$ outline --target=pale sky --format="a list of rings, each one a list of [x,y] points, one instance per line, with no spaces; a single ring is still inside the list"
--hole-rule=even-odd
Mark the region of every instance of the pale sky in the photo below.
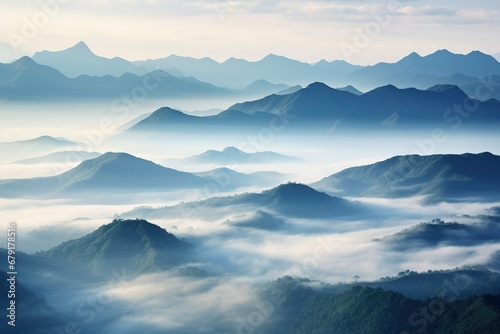
[[[492,54],[500,52],[500,2],[496,0],[467,1],[463,0],[320,0],[312,1],[284,0],[182,0],[0,0],[0,41],[16,44],[19,48],[31,53],[42,50],[62,50],[84,40],[96,54],[107,57],[119,56],[131,60],[165,57],[172,54],[196,57],[210,57],[221,62],[230,57],[258,60],[271,53],[307,62],[315,62],[321,59],[331,60],[344,59],[356,64],[371,64],[381,61],[396,61],[413,51],[425,55],[444,48],[456,53],[467,53],[475,49]]]

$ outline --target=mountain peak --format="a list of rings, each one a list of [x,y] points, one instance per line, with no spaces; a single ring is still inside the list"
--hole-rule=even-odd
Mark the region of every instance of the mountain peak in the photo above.
[[[457,96],[460,98],[466,98],[467,94],[461,90],[458,86],[449,84],[438,84],[427,89],[427,91],[432,91],[442,93],[449,95]]]
[[[40,254],[50,259],[67,261],[79,265],[87,265],[94,270],[105,268],[124,268],[129,271],[141,273],[148,272],[171,266],[182,260],[184,251],[189,250],[190,245],[180,240],[162,228],[145,220],[140,219],[130,220],[115,219],[110,223],[102,226],[93,232],[78,239],[69,241]]]
[[[230,146],[225,148],[221,151],[224,153],[246,153],[237,148],[233,146]]]

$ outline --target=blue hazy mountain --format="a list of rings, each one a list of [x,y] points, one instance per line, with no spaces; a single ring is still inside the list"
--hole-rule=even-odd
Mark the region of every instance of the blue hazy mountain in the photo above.
[[[295,162],[301,161],[299,158],[281,154],[275,152],[269,151],[250,153],[245,152],[235,147],[227,147],[220,151],[216,150],[209,150],[197,155],[196,155],[180,160],[185,163],[196,164],[213,164],[220,165],[243,164],[261,164],[272,163]]]
[[[494,98],[500,101],[500,75],[476,76],[476,77],[460,74],[456,74],[446,77],[416,76],[413,81],[413,87],[430,87],[439,84],[455,85],[465,92],[469,97],[484,101]]]
[[[260,79],[254,82],[249,85],[242,90],[244,94],[256,96],[264,96],[279,92],[285,90],[289,89],[290,87],[284,84],[274,84],[268,81]]]
[[[485,200],[499,198],[500,174],[496,171],[500,170],[500,157],[487,152],[473,155],[469,153],[460,155],[442,154],[426,156],[414,155],[398,156],[369,165],[349,168],[325,178],[311,185],[318,189],[342,196],[397,197],[406,197],[422,195],[428,196],[427,201],[456,200],[464,200],[478,198]]]
[[[143,88],[149,98],[181,97],[230,95],[235,93],[227,89],[216,87],[210,84],[199,81],[193,78],[178,78],[158,69],[142,76],[127,73],[117,77],[109,75],[98,77],[83,75],[76,78],[68,78],[54,68],[38,64],[29,57],[24,57],[10,64],[0,64],[0,98],[12,100],[34,100],[88,98],[115,98],[124,94],[131,95],[137,87]]]
[[[147,192],[168,192],[183,189],[200,189],[212,183],[220,184],[223,190],[233,190],[241,187],[274,185],[283,182],[286,176],[275,172],[257,172],[249,174],[239,173],[227,168],[221,168],[205,172],[194,173],[188,173],[162,166],[150,161],[139,158],[126,153],[117,153],[109,152],[92,159],[85,160],[71,170],[56,176],[25,179],[0,180],[0,197],[8,198],[25,197],[46,197],[50,198],[69,197],[78,197],[105,200],[112,198],[111,194],[126,194],[130,195]]]
[[[402,87],[410,87],[415,86],[413,82],[415,78],[425,76],[433,78],[448,77],[457,74],[461,74],[474,77],[485,77],[489,75],[500,75],[500,63],[492,56],[476,51],[471,52],[466,55],[452,53],[447,50],[439,50],[432,54],[423,57],[414,52],[395,63],[381,63],[371,66],[367,66],[352,73],[349,77],[350,82],[364,89],[371,89],[378,86],[392,84]]]
[[[68,241],[46,251],[37,253],[38,256],[60,264],[65,263],[75,266],[88,268],[92,271],[98,273],[105,271],[109,274],[112,269],[119,271],[123,269],[128,273],[139,274],[167,269],[186,261],[193,246],[179,239],[164,229],[141,219],[135,220],[116,220],[99,228],[93,232],[80,238]]]
[[[444,112],[456,105],[462,105],[468,96],[456,86],[446,85],[436,86],[426,90],[410,89],[399,89],[391,85],[380,87],[359,96],[348,92],[332,88],[322,83],[313,83],[303,89],[289,95],[271,95],[258,100],[235,104],[228,109],[243,112],[248,114],[267,113],[275,115],[293,115],[293,123],[303,124],[309,122],[322,124],[326,121],[334,121],[340,119],[349,125],[380,124],[386,119],[395,113],[399,115],[399,125],[412,127],[428,123],[443,124],[443,119],[451,124],[455,124],[457,115],[453,114],[453,110],[445,117]],[[500,122],[500,115],[498,111],[500,107],[500,101],[492,100],[487,102],[479,102],[473,118],[468,118],[468,124]]]
[[[219,184],[219,183],[226,189],[234,189],[242,187],[259,186],[268,186],[277,185],[285,181],[286,175],[276,172],[262,171],[246,174],[237,172],[228,168],[218,168],[216,169],[204,172],[192,173],[195,175],[210,180],[214,181]]]
[[[355,95],[362,95],[363,93],[351,85],[348,85],[348,86],[337,88],[339,90],[348,92]]]
[[[0,197],[21,197],[46,196],[51,197],[89,195],[97,196],[115,193],[154,192],[164,192],[182,189],[196,188],[206,185],[207,180],[197,176],[161,166],[149,161],[124,153],[114,153],[108,152],[94,159],[84,161],[76,167],[62,174],[52,177],[45,177],[29,179],[5,180],[0,181]]]
[[[443,246],[469,246],[492,243],[498,241],[500,234],[500,221],[499,217],[482,217],[479,221],[471,224],[463,224],[455,222],[445,222],[439,219],[435,219],[431,222],[421,223],[386,237],[377,240],[390,247],[395,249],[404,251],[409,250],[419,250],[425,248]]]
[[[0,153],[1,151],[0,160],[2,162],[11,162],[15,160],[34,157],[43,154],[47,154],[62,150],[63,149],[72,149],[77,148],[81,144],[62,138],[55,138],[47,135],[31,139],[0,143]]]
[[[123,214],[122,217],[145,217],[149,218],[176,217],[180,214],[184,215],[188,212],[196,213],[201,212],[205,218],[210,215],[217,216],[217,212],[222,210],[241,213],[243,209],[252,209],[250,211],[263,210],[269,213],[275,213],[286,217],[307,218],[313,219],[322,218],[354,217],[365,214],[368,210],[366,206],[361,203],[327,195],[302,184],[292,183],[286,183],[260,193],[247,193],[225,197],[213,197],[206,200],[158,208],[138,208]]]
[[[250,215],[246,215],[234,218],[223,223],[231,226],[245,228],[249,228],[263,230],[274,231],[283,230],[286,226],[285,220],[263,210],[259,209]]]
[[[310,126],[328,129],[332,124],[340,119],[343,127],[350,128],[380,127],[391,115],[398,114],[398,128],[410,128],[434,126],[442,126],[443,122],[452,126],[460,126],[470,128],[481,126],[493,126],[500,123],[500,101],[492,99],[486,102],[477,102],[477,107],[472,117],[467,118],[467,122],[463,122],[461,115],[452,109],[454,105],[461,106],[468,99],[467,95],[456,86],[448,85],[438,85],[425,90],[411,89],[399,89],[392,85],[381,87],[358,96],[348,92],[332,88],[322,83],[314,83],[296,92],[286,95],[270,95],[262,99],[235,104],[217,115],[202,117],[189,115],[168,107],[160,108],[148,117],[126,131],[126,135],[136,132],[146,132],[160,134],[190,130],[218,131],[222,129],[226,132],[237,131],[243,128],[256,128],[269,127],[270,122],[285,124],[287,128],[302,130]],[[467,103],[476,103],[475,99]]]
[[[12,46],[11,44],[0,41],[0,63],[8,63],[16,60],[24,56],[28,56],[28,53],[18,48]]]
[[[35,53],[32,59],[39,64],[50,66],[58,70],[66,76],[70,78],[74,78],[81,75],[96,76],[104,76],[109,75],[117,77],[121,76],[126,73],[130,73],[142,76],[147,73],[146,69],[139,67],[128,61],[122,58],[117,57],[110,59],[95,55],[84,42],[80,42],[75,45],[67,49],[60,51],[44,51]]]
[[[12,162],[15,164],[22,164],[27,165],[45,163],[69,163],[82,162],[80,161],[96,158],[101,154],[96,152],[76,151],[60,151],[45,155],[23,159]]]
[[[362,67],[349,64],[343,61],[331,61],[333,62],[322,61],[313,65],[301,62],[284,57],[271,54],[258,61],[254,62],[240,59],[231,58],[222,63],[217,62],[209,58],[196,59],[189,57],[182,57],[174,55],[160,59],[135,62],[139,66],[164,69],[175,68],[179,70],[186,76],[192,76],[200,80],[224,87],[229,87],[235,89],[241,89],[259,80],[282,83],[289,85],[305,84],[314,81],[325,81],[345,78],[349,74]]]
[[[118,137],[125,139],[135,133],[150,133],[163,134],[173,132],[179,132],[192,131],[193,129],[206,130],[212,130],[228,132],[234,131],[238,132],[242,128],[247,127],[256,128],[269,123],[273,116],[267,113],[258,113],[253,115],[233,110],[227,110],[213,116],[197,116],[189,115],[169,107],[162,107],[151,114],[150,116],[131,127]]]

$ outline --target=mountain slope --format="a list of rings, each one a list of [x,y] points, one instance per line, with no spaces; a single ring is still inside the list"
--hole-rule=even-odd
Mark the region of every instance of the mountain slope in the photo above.
[[[398,156],[370,165],[350,168],[334,174],[315,183],[311,186],[328,192],[344,196],[404,197],[419,195],[429,196],[428,201],[452,200],[476,197],[486,200],[499,197],[500,176],[497,172],[500,168],[500,157],[487,152],[478,154],[446,155],[438,155],[422,156],[416,155]]]
[[[118,77],[126,73],[132,73],[138,75],[142,75],[146,74],[146,70],[135,65],[122,58],[116,57],[112,59],[96,56],[84,42],[80,42],[75,45],[67,49],[53,52],[49,51],[38,52],[32,57],[34,61],[40,64],[49,66],[57,69],[67,77],[74,78],[81,75],[98,76],[112,75]]]
[[[37,255],[52,261],[56,261],[78,266],[85,266],[97,273],[104,270],[109,273],[112,268],[118,271],[124,268],[126,272],[138,274],[166,269],[184,262],[187,258],[192,247],[187,243],[178,239],[172,234],[161,228],[144,220],[115,220],[109,224],[104,225],[93,232],[78,239],[65,242],[47,251],[42,252]]]
[[[399,116],[398,126],[413,127],[420,124],[443,124],[443,120],[453,126],[457,115],[452,109],[454,105],[463,105],[467,99],[467,95],[455,86],[442,86],[440,90],[435,87],[427,90],[407,89],[399,89],[391,85],[378,88],[358,96],[348,92],[334,89],[320,83],[313,83],[303,89],[289,95],[271,95],[259,100],[235,104],[228,109],[235,110],[249,114],[253,114],[265,112],[275,115],[288,115],[294,118],[290,121],[292,125],[299,124],[303,125],[309,123],[319,124],[340,120],[348,125],[360,126],[369,124],[378,126],[396,112]],[[486,102],[480,103],[472,116],[468,118],[467,125],[488,122],[500,123],[500,102],[493,100]]]
[[[64,196],[77,196],[87,194],[107,196],[110,194],[142,192],[162,192],[206,186],[207,180],[197,176],[161,166],[149,161],[124,153],[113,153],[109,152],[94,159],[84,161],[76,167],[58,176],[29,179],[7,180],[0,180],[0,197],[20,197],[43,196],[55,197]]]
[[[77,151],[59,151],[46,155],[29,158],[24,159],[13,162],[15,164],[24,164],[28,165],[32,164],[49,163],[74,163],[89,159],[97,158],[100,154],[95,152]]]

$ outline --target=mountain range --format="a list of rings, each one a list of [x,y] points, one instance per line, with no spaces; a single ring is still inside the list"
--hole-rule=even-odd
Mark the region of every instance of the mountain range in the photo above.
[[[139,99],[149,98],[211,96],[232,95],[232,90],[216,87],[207,83],[201,82],[193,78],[179,78],[160,70],[156,70],[144,75],[126,73],[118,77],[108,75],[100,77],[84,75],[74,78],[68,78],[52,67],[38,64],[29,57],[23,57],[10,64],[0,64],[0,98],[12,100],[33,100],[91,98],[116,98],[126,94],[131,98],[135,96]]]
[[[267,213],[274,213],[287,217],[316,219],[323,218],[353,217],[365,214],[369,209],[361,203],[327,195],[302,184],[294,183],[286,183],[260,193],[246,193],[225,197],[212,197],[205,200],[180,204],[176,206],[169,206],[157,208],[137,208],[129,212],[124,213],[120,216],[125,218],[138,217],[145,217],[151,219],[170,217],[177,217],[180,213],[184,216],[201,214],[205,219],[210,215],[216,218],[224,216],[228,212],[237,212],[241,214],[245,212],[257,212],[262,209]]]
[[[499,199],[500,176],[497,172],[500,168],[500,157],[485,151],[485,153],[473,154],[468,153],[459,155],[447,154],[441,154],[425,156],[415,155],[398,156],[369,165],[349,168],[332,175],[312,184],[316,188],[338,196],[385,197],[392,198],[418,196],[426,196],[426,202],[481,199],[486,200]]]
[[[274,163],[295,162],[299,162],[300,158],[285,155],[270,151],[250,153],[245,152],[235,147],[227,147],[220,151],[216,150],[209,150],[200,154],[181,159],[181,162],[189,164],[212,164],[221,165],[244,164],[259,164]]]
[[[281,182],[284,176],[278,173],[266,172],[259,172],[251,174],[238,173],[229,169],[222,169],[196,174],[192,174],[161,166],[155,163],[124,153],[116,153],[108,152],[93,159],[85,160],[74,168],[57,176],[26,179],[0,180],[0,197],[8,198],[27,197],[74,197],[90,195],[94,198],[102,196],[101,201],[113,194],[136,194],[142,192],[166,192],[184,189],[200,189],[215,182],[223,190],[233,190],[237,187],[274,184]]]
[[[413,87],[424,89],[439,84],[452,84],[457,85],[468,93],[473,93],[472,88],[461,85],[456,76],[465,76],[477,81],[479,86],[484,83],[484,78],[491,76],[500,76],[500,64],[494,57],[478,51],[473,51],[465,55],[452,53],[447,50],[439,50],[426,56],[422,56],[414,52],[394,63],[380,63],[370,66],[362,66],[354,65],[338,60],[330,62],[322,60],[314,64],[310,64],[271,54],[256,62],[232,58],[220,63],[208,58],[198,59],[173,55],[160,59],[131,62],[118,57],[112,59],[96,56],[83,41],[65,50],[57,51],[44,51],[36,53],[33,58],[37,63],[53,67],[72,79],[79,76],[102,76],[111,75],[117,77],[130,73],[141,76],[159,69],[179,78],[190,77],[218,86],[239,90],[244,88],[261,89],[274,83],[280,83],[288,85],[304,85],[317,81],[323,82],[335,86],[351,84],[366,91],[381,86],[392,84],[400,88]],[[490,92],[490,97],[499,98],[500,83],[496,80],[485,80],[494,84],[495,92]],[[273,87],[273,92],[277,92],[278,87]],[[271,93],[268,89],[261,92]]]
[[[82,145],[76,142],[71,141],[64,138],[56,138],[46,135],[31,139],[0,143],[0,162],[11,162],[16,160],[37,157],[41,155],[54,153],[63,149],[75,149]]]
[[[343,128],[354,129],[370,128],[380,129],[386,124],[387,119],[397,114],[397,128],[413,129],[423,126],[442,126],[470,128],[490,126],[500,123],[500,101],[492,99],[486,102],[471,100],[458,86],[448,85],[435,86],[423,91],[413,88],[399,89],[391,85],[378,88],[360,95],[332,88],[322,83],[315,83],[288,95],[270,95],[262,99],[235,104],[217,115],[204,117],[192,116],[168,107],[158,109],[145,119],[125,131],[126,136],[136,133],[164,134],[181,131],[218,131],[223,128],[225,132],[238,131],[245,128],[258,129],[272,125],[281,128],[302,130],[312,126],[317,130],[330,128],[333,123],[341,121]],[[464,109],[473,104],[475,109],[470,111]],[[464,112],[468,121],[464,121]]]

